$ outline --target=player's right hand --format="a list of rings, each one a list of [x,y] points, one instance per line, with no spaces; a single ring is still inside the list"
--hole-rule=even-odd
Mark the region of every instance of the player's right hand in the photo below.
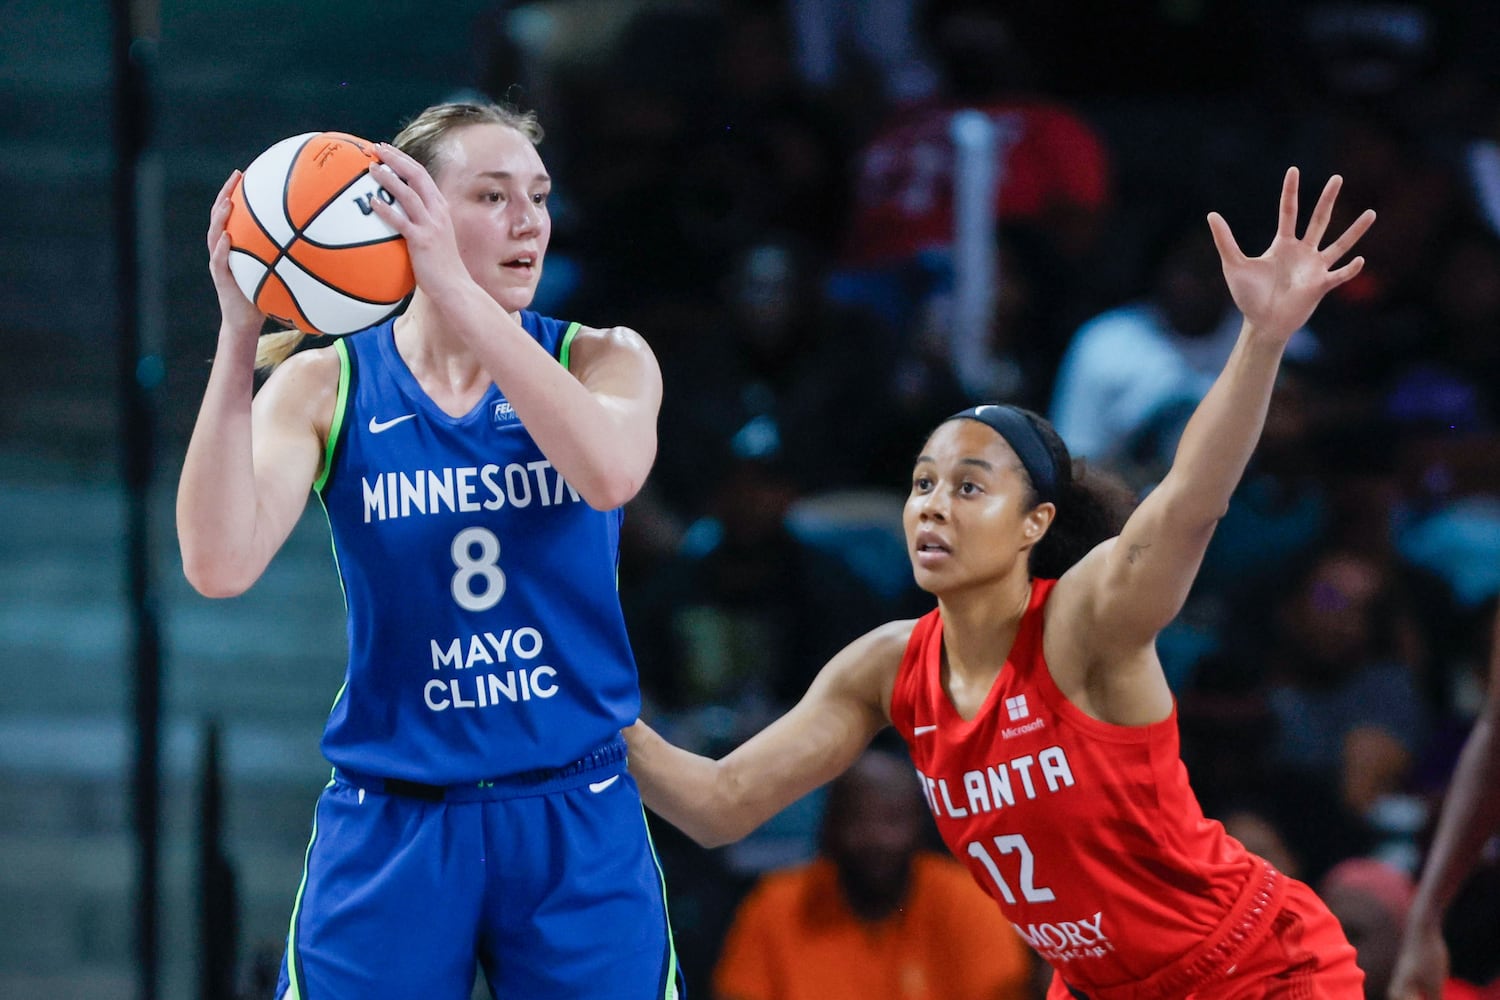
[[[213,204],[207,236],[211,273],[224,326],[237,330],[252,330],[258,335],[266,319],[239,287],[229,267],[231,241],[226,229],[231,207],[230,195],[241,176],[240,170],[234,170],[221,188]]]

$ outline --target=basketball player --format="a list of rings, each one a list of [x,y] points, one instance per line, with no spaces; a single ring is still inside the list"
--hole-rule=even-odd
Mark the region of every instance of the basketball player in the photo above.
[[[628,730],[632,766],[649,806],[704,844],[736,839],[848,765],[881,727],[891,723],[909,745],[928,804],[947,845],[1055,971],[1049,997],[1109,1000],[1197,997],[1361,998],[1361,973],[1336,921],[1308,887],[1283,875],[1203,817],[1179,757],[1175,705],[1154,648],[1154,637],[1180,610],[1212,534],[1258,440],[1283,350],[1326,293],[1360,272],[1363,258],[1337,265],[1374,221],[1369,211],[1321,250],[1341,181],[1330,178],[1301,238],[1296,235],[1298,172],[1285,175],[1277,235],[1261,257],[1246,258],[1220,215],[1208,216],[1225,275],[1245,322],[1233,355],[1187,426],[1170,472],[1113,537],[1102,490],[1075,475],[1065,445],[1043,418],[1013,407],[986,405],[959,412],[933,430],[916,461],[903,523],[915,580],[937,598],[937,609],[918,620],[891,622],[854,641],[830,661],[792,711],[718,762],[673,747],[643,724]]]
[[[1449,973],[1449,956],[1442,929],[1444,915],[1490,839],[1500,828],[1500,716],[1500,608],[1498,608],[1491,638],[1488,686],[1483,710],[1461,753],[1408,917],[1391,984],[1390,1000],[1439,1000]]]
[[[278,997],[468,999],[479,962],[493,994],[510,997],[673,998],[680,987],[661,880],[619,731],[639,714],[640,694],[614,580],[622,512],[653,464],[661,382],[656,360],[640,336],[627,328],[591,329],[529,312],[549,242],[548,177],[535,147],[541,133],[534,117],[495,106],[451,104],[427,108],[379,151],[377,177],[401,211],[376,200],[376,210],[406,238],[418,286],[399,317],[281,363],[251,400],[261,316],[233,282],[225,228],[232,176],[213,206],[208,235],[211,270],[222,313],[217,352],[181,476],[177,526],[186,576],[206,596],[235,596],[257,580],[298,519],[311,489],[326,508],[347,607],[350,657],[321,745],[334,770],[320,798],[289,932]]]

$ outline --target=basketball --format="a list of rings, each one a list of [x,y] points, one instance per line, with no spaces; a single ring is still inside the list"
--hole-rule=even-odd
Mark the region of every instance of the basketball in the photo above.
[[[305,133],[280,140],[252,161],[231,194],[231,208],[226,227],[231,243],[229,267],[240,288],[261,311],[284,324],[310,334],[344,335],[378,323],[398,310],[415,285],[405,240],[371,209],[374,198],[394,205],[392,198],[367,171],[378,160],[369,142],[352,135],[332,131]]]

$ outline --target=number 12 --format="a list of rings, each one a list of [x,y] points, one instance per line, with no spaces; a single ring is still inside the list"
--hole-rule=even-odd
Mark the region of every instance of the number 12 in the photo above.
[[[1020,855],[1019,876],[1021,892],[1027,902],[1034,903],[1053,901],[1056,895],[1049,887],[1034,885],[1034,856],[1024,837],[1019,834],[993,836],[992,841],[1000,856],[1015,853]],[[997,886],[1005,901],[1014,905],[1017,901],[1008,883],[1001,874],[997,864],[981,840],[968,843],[967,854],[981,862]]]

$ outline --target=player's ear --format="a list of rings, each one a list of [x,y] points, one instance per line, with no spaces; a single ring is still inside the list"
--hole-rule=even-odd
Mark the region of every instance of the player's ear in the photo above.
[[[1028,512],[1024,519],[1022,528],[1023,536],[1028,544],[1034,545],[1045,535],[1056,515],[1056,505],[1049,501],[1037,505]]]

